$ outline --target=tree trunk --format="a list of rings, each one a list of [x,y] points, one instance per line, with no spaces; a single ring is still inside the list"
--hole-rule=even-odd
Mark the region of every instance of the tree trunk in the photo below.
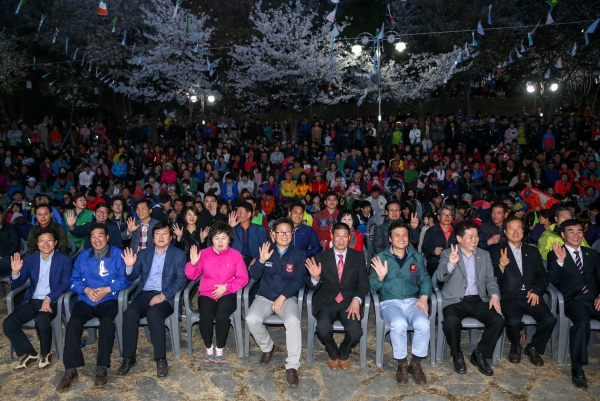
[[[467,108],[466,106],[467,111],[466,116],[468,118],[470,118],[471,114],[471,107],[470,96],[472,84],[472,80],[471,77],[469,77],[467,87],[465,92],[466,94],[466,102]]]
[[[158,143],[158,139],[156,129],[156,122],[158,117],[158,113],[160,108],[160,104],[157,102],[151,102],[149,105],[151,111],[150,124],[151,132],[150,139],[153,144],[154,144]]]

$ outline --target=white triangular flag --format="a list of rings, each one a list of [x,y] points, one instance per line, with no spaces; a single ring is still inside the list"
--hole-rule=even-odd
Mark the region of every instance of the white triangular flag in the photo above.
[[[553,18],[552,17],[550,12],[549,11],[547,18],[547,20],[545,24],[548,25],[553,24],[554,22]]]
[[[550,69],[548,69],[544,77],[545,79],[549,79],[550,77]]]
[[[555,67],[560,69],[563,68],[562,60],[562,56],[561,58],[560,56],[555,65]]]
[[[573,56],[571,57],[575,57],[577,52],[577,42],[574,42],[574,44],[571,55]]]
[[[327,20],[331,22],[334,22],[336,14],[337,8],[337,3],[333,11],[329,13],[326,17]]]
[[[526,49],[523,44],[523,39],[521,42],[521,51],[522,53],[526,52]]]
[[[481,20],[478,22],[477,33],[481,35],[485,35],[481,22]]]
[[[515,50],[517,58],[521,58],[522,56],[522,54],[518,51],[516,47],[515,46]]]
[[[179,6],[182,0],[177,0],[176,3],[173,15],[173,19],[176,18],[176,17],[178,13]]]

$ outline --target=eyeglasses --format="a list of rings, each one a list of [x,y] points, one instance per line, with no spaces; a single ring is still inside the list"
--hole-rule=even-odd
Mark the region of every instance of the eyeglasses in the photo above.
[[[52,240],[47,239],[43,240],[38,240],[37,242],[38,244],[51,243],[56,241],[54,240]]]
[[[293,233],[290,231],[279,231],[275,233],[278,235],[283,236],[289,236]]]

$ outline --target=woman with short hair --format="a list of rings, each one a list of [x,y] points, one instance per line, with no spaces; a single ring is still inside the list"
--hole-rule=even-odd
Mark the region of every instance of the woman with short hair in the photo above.
[[[190,259],[185,268],[185,272],[188,279],[195,280],[200,276],[198,306],[200,315],[199,330],[206,347],[204,362],[224,363],[225,359],[224,349],[229,331],[230,321],[230,315],[238,308],[236,292],[247,285],[249,279],[248,272],[241,253],[230,247],[234,237],[232,228],[226,223],[219,221],[210,227],[208,234],[212,247],[199,251],[197,246],[193,245],[190,249]],[[213,330],[216,331],[216,340],[213,344]]]

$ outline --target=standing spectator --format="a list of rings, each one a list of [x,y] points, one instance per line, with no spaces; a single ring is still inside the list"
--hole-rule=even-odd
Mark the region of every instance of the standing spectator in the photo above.
[[[339,212],[337,208],[338,204],[338,196],[334,192],[330,192],[325,195],[325,209],[318,212],[314,215],[312,227],[317,233],[321,247],[325,248],[327,244],[327,241],[333,226],[338,223],[338,216]]]

